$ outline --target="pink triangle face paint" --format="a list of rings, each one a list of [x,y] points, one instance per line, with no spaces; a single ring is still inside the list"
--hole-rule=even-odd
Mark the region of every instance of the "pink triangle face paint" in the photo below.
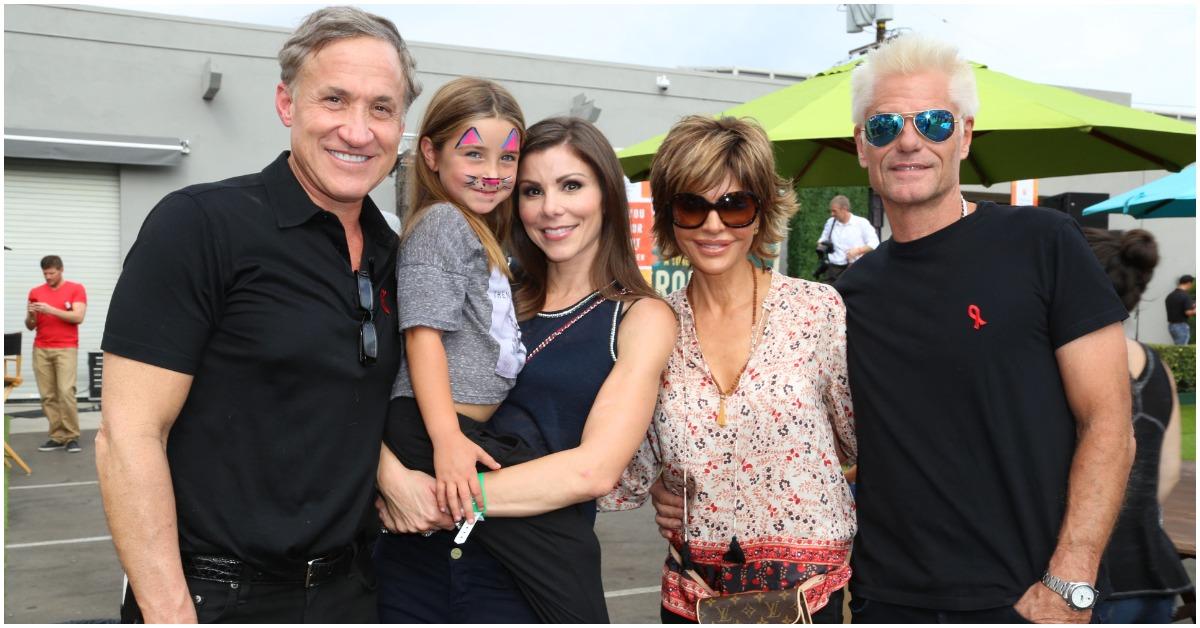
[[[520,138],[516,129],[511,129],[504,143],[501,148],[502,151],[507,152],[519,152],[520,148]]]
[[[483,145],[483,141],[479,133],[476,128],[472,126],[461,136],[458,142],[455,146],[455,149],[465,144],[472,145]]]

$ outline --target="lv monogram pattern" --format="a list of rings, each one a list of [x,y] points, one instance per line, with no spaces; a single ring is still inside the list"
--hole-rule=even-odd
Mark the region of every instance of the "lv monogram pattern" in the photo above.
[[[759,592],[737,594],[700,600],[697,605],[697,618],[700,624],[784,624],[811,623],[811,618],[804,595],[798,590]]]

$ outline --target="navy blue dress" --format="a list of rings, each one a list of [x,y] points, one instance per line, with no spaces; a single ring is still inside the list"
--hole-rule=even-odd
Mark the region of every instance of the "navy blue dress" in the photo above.
[[[455,545],[452,531],[430,535],[381,535],[375,553],[379,584],[380,622],[492,623],[541,622],[568,623],[606,623],[608,619],[600,577],[600,549],[592,527],[597,513],[594,500],[528,518],[489,518],[473,530],[465,545]],[[616,358],[615,338],[621,315],[618,301],[604,300],[594,293],[566,310],[541,313],[521,324],[522,340],[532,355],[513,388],[486,426],[460,419],[464,432],[506,467],[577,446],[592,404]],[[390,420],[386,442],[411,469],[431,464],[427,434],[393,429],[413,422]],[[577,321],[534,354],[535,347],[581,314]]]

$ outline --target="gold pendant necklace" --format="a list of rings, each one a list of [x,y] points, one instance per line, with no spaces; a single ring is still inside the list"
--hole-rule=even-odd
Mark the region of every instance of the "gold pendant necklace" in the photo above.
[[[742,375],[746,369],[754,351],[754,337],[757,320],[757,277],[758,271],[751,262],[752,270],[752,303],[750,337],[750,349],[745,362],[734,379],[729,391],[725,391],[718,381],[711,367],[709,369],[709,375],[718,391],[719,399],[719,405],[716,423],[720,427],[726,427],[726,400],[736,390]],[[698,324],[696,324],[697,340],[699,336]],[[691,299],[689,284],[689,300]]]

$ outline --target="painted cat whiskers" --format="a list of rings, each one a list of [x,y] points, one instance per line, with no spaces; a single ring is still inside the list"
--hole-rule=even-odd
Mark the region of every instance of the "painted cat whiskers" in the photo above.
[[[464,186],[477,191],[487,192],[513,189],[512,177],[484,177],[473,175],[464,175]],[[457,149],[464,145],[484,145],[484,141],[479,131],[473,125],[463,133],[455,147]],[[520,136],[515,128],[509,131],[508,135],[500,148],[501,152],[514,153],[520,153]]]
[[[479,177],[471,175],[465,175],[465,186],[474,190],[483,191],[512,190],[512,176],[502,178],[486,177]]]

